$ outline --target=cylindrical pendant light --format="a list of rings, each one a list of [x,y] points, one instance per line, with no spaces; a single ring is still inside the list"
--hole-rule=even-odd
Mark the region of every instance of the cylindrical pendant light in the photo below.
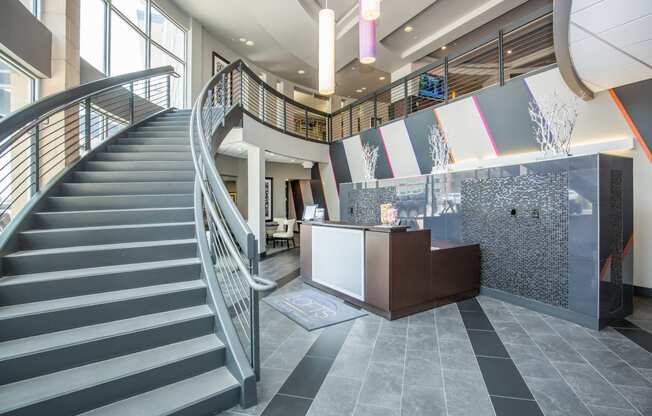
[[[366,20],[372,21],[378,19],[380,15],[380,0],[360,0],[359,5],[362,18]]]
[[[322,9],[319,13],[319,93],[323,95],[332,95],[335,91],[335,14],[333,9]]]
[[[360,17],[359,22],[359,61],[363,64],[373,64],[376,60],[376,21],[371,20],[366,20]]]

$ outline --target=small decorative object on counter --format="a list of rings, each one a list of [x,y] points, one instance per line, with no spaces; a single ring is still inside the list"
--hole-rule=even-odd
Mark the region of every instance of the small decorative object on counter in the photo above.
[[[395,225],[397,222],[398,214],[397,209],[393,207],[393,204],[389,203],[380,205],[381,213],[381,225]]]

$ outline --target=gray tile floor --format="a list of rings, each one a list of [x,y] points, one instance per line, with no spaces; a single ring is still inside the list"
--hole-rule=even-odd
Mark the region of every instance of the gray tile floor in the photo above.
[[[390,416],[430,415],[469,416],[495,415],[496,395],[493,406],[458,307],[454,304],[392,322],[371,314],[355,321],[307,414],[311,416]],[[613,328],[596,331],[484,296],[478,296],[478,300],[545,416],[580,415],[604,416],[652,415],[652,355]],[[309,333],[265,304],[261,302],[262,366],[262,379],[258,386],[260,404],[254,408],[243,410],[236,407],[223,415],[260,415],[323,330]],[[629,319],[642,328],[652,329],[652,300],[637,298],[635,312]],[[280,290],[292,290],[303,283],[297,279]],[[528,414],[511,409],[521,416]]]

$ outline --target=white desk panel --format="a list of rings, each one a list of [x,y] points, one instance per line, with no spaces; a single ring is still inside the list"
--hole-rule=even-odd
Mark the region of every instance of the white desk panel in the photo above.
[[[364,230],[351,229],[321,226],[312,226],[312,280],[318,283],[364,302],[364,266],[365,262],[364,253]]]

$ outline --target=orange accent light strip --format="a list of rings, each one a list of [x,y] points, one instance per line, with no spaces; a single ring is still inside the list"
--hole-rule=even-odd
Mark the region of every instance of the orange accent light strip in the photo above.
[[[609,89],[609,92],[616,105],[620,111],[639,144],[644,151],[650,162],[652,163],[652,152],[651,152],[642,136],[616,93],[614,89]]]

